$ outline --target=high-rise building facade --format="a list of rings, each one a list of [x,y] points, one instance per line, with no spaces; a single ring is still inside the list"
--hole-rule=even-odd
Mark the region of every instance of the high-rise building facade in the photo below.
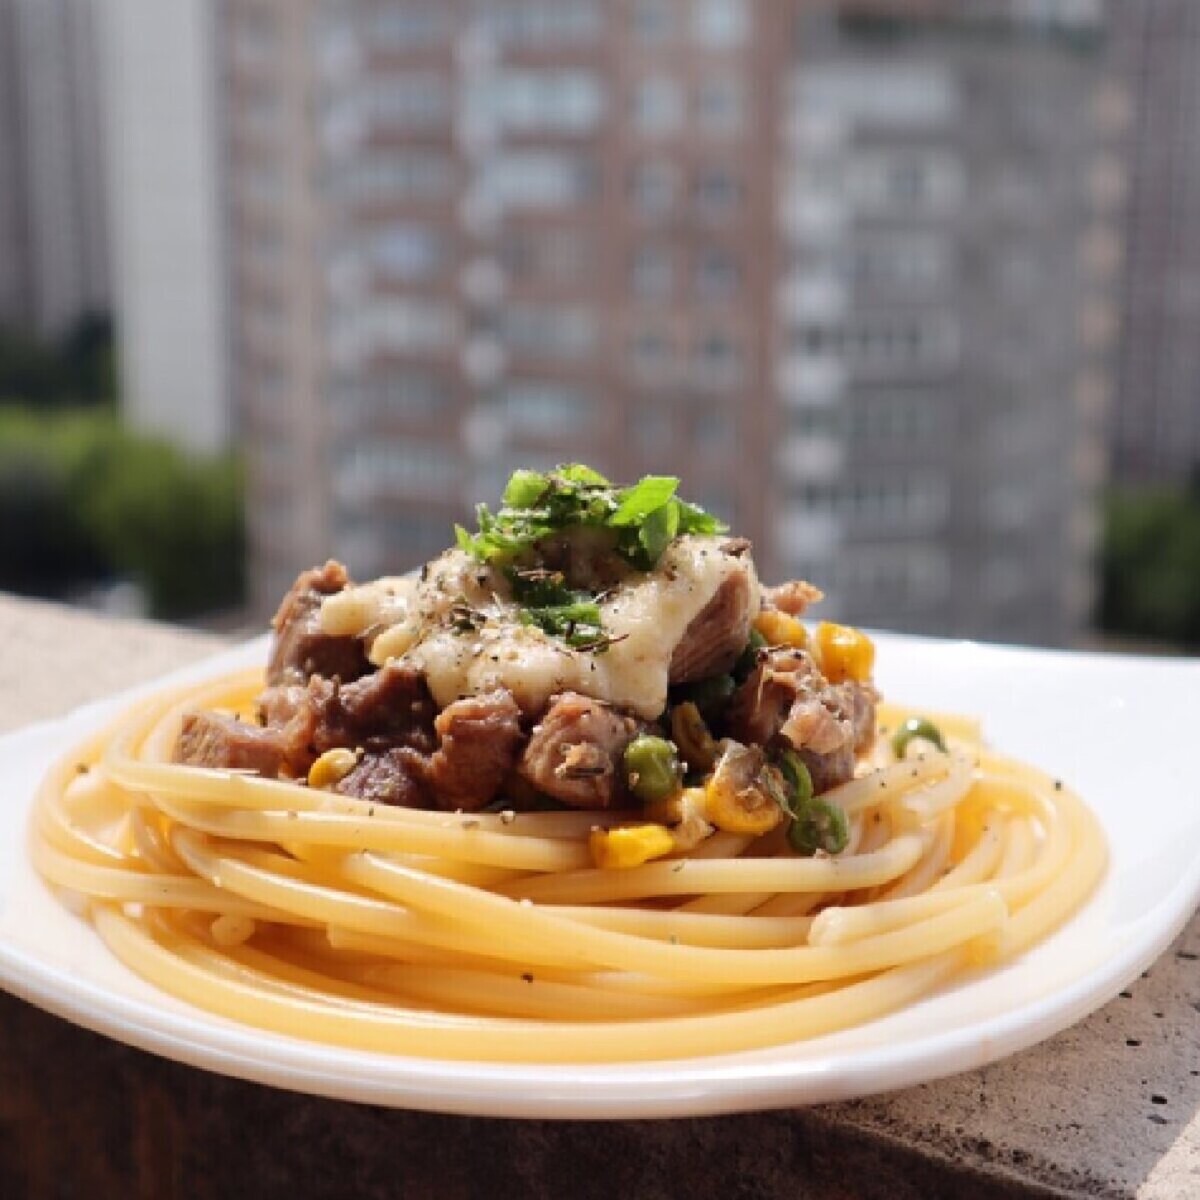
[[[110,301],[101,96],[95,0],[0,0],[0,323],[26,327],[48,335],[60,334],[82,315],[107,310]]]
[[[495,499],[509,468],[581,458],[626,479],[654,469],[679,472],[689,493],[751,535],[767,574],[806,573],[828,588],[841,615],[884,626],[1050,641],[1069,640],[1087,620],[1091,495],[1102,469],[1099,417],[1107,394],[1114,285],[1081,267],[1080,235],[1110,220],[1094,195],[1102,140],[1088,114],[1102,74],[1100,6],[997,4],[986,28],[959,20],[953,5],[756,3],[751,0],[225,0],[221,35],[234,389],[248,456],[255,603],[268,609],[301,565],[334,553],[361,575],[406,568],[444,545],[449,525],[477,499]]]
[[[762,525],[762,415],[769,403],[773,70],[763,70],[780,50],[769,18],[747,1],[483,0],[403,3],[230,0],[225,23],[236,385],[250,459],[251,529],[259,603],[268,605],[304,560],[335,552],[361,574],[407,566],[445,544],[448,528],[477,499],[497,496],[512,465],[584,458],[623,477],[679,469],[689,492],[739,524]]]
[[[804,7],[797,19],[780,146],[779,436],[776,538],[784,570],[826,581],[834,607],[851,619],[896,628],[1055,643],[1070,641],[1087,622],[1091,606],[1096,501],[1105,466],[1105,423],[1116,349],[1118,292],[1107,252],[1118,236],[1125,177],[1101,112],[1107,100],[1104,14],[1099,4],[980,5],[866,3]]]
[[[1128,73],[1135,124],[1129,141],[1131,188],[1125,237],[1127,256],[1123,310],[1123,341],[1114,424],[1114,478],[1123,484],[1183,483],[1200,477],[1200,143],[1200,6],[1190,0],[1144,0],[1113,7],[1122,65]],[[1127,118],[1118,105],[1112,115],[1118,122]]]

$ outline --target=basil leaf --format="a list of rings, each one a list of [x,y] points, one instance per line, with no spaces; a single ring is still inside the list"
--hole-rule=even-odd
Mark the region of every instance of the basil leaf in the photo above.
[[[648,514],[642,523],[638,532],[639,542],[652,564],[656,562],[668,545],[677,535],[679,524],[679,502],[672,500]]]
[[[618,508],[609,519],[609,524],[616,527],[640,525],[651,513],[667,504],[673,497],[679,485],[678,477],[646,476],[638,483],[620,492]]]
[[[547,488],[548,482],[546,476],[538,472],[527,470],[517,470],[512,474],[503,494],[502,500],[505,507],[516,509],[529,509],[535,506]]]
[[[610,481],[604,476],[586,465],[577,463],[560,466],[554,473],[561,478],[568,481],[585,485],[601,487],[610,487]]]

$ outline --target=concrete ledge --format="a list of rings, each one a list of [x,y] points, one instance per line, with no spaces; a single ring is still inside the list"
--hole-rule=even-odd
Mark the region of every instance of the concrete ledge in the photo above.
[[[0,1196],[255,1197],[542,1197],[733,1198],[808,1197],[914,1200],[935,1197],[1136,1197],[1140,1200],[1189,1200],[1200,1195],[1200,919],[1195,918],[1178,942],[1127,992],[1084,1022],[1042,1045],[982,1070],[884,1097],[814,1109],[668,1122],[557,1123],[470,1119],[374,1109],[275,1091],[179,1066],[80,1030],[9,997],[0,996]],[[121,623],[0,595],[0,729],[12,729],[197,659],[222,644],[219,639],[148,623]]]

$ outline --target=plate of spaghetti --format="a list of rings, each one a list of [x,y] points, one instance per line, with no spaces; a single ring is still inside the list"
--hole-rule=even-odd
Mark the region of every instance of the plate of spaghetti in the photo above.
[[[1200,809],[1183,748],[1200,689],[1194,664],[1035,651],[865,632],[820,616],[821,592],[805,580],[768,586],[758,578],[751,546],[656,475],[623,487],[580,465],[514,473],[498,506],[417,573],[354,583],[336,561],[304,571],[280,604],[269,635],[165,681],[4,739],[11,791],[0,868],[0,984],[80,1024],[181,1061],[278,1086],[376,1103],[482,1115],[623,1118],[707,1113],[823,1101],[887,1090],[978,1066],[1041,1040],[1103,1004],[1169,945],[1200,899]]]

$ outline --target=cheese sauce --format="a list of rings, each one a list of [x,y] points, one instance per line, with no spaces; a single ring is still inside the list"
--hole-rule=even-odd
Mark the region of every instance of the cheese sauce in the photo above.
[[[462,697],[507,687],[525,712],[540,713],[553,695],[569,689],[614,704],[648,720],[658,717],[665,707],[671,658],[688,627],[732,574],[745,575],[750,588],[750,612],[759,609],[759,584],[751,560],[724,552],[726,537],[679,537],[667,548],[652,571],[632,576],[599,601],[606,646],[599,652],[574,648],[534,626],[523,624],[502,574],[453,549],[434,561],[403,599],[391,579],[385,596],[376,603],[369,584],[342,594],[367,593],[350,600],[331,596],[322,617],[327,625],[332,614],[356,611],[367,617],[387,612],[394,621],[374,637],[370,657],[377,664],[398,657],[421,670],[439,709]],[[478,628],[452,622],[455,605],[469,605]],[[361,637],[369,631],[370,621],[354,632]],[[338,622],[338,632],[351,632],[346,622]]]

